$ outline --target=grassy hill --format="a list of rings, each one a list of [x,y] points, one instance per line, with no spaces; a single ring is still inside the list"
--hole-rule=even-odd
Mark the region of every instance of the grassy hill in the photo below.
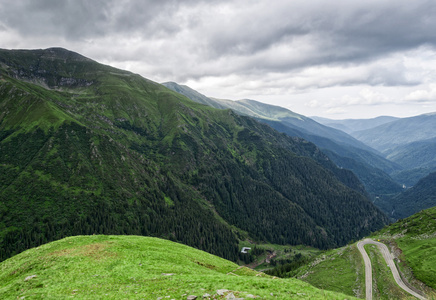
[[[198,299],[222,299],[231,294],[237,297],[248,299],[256,297],[262,299],[350,299],[350,297],[342,294],[321,290],[299,280],[274,278],[237,265],[231,262],[187,246],[161,239],[135,236],[96,236],[70,237],[31,249],[0,263],[0,299],[30,298],[35,299],[64,299],[69,298],[94,299],[186,299],[190,295],[198,296]],[[219,290],[228,290],[222,292],[222,296],[218,295]]]
[[[301,139],[288,137],[251,118],[239,116],[228,110],[219,110],[200,104],[136,74],[106,66],[64,49],[53,48],[44,50],[0,50],[0,260],[32,247],[67,236],[86,234],[130,234],[162,237],[190,245],[234,261],[239,259],[238,242],[245,239],[282,244],[303,244],[326,248],[344,244],[382,227],[387,219],[361,192],[358,181],[354,175],[335,166],[316,146]]]
[[[436,297],[436,283],[434,274],[436,273],[436,206],[396,222],[373,234],[371,238],[384,242],[397,259],[397,265],[400,269],[402,277],[419,290],[423,291],[430,297]],[[364,267],[362,258],[355,243],[344,247],[327,251],[322,253],[309,263],[297,270],[284,275],[299,278],[319,288],[341,292],[358,297],[363,297],[365,292],[364,287]],[[367,245],[366,248],[373,262],[374,294],[377,299],[391,298],[408,299],[409,295],[404,293],[395,283],[379,252],[371,245]]]
[[[400,262],[399,265],[406,277],[412,278],[412,276],[436,291],[436,206],[419,212],[405,219],[400,220],[377,233],[374,236],[390,242],[393,249],[395,250]],[[415,282],[416,286],[421,286],[420,282]]]

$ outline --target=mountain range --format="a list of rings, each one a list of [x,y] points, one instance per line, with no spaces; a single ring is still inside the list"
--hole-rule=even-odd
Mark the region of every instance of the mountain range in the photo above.
[[[173,82],[162,83],[169,88],[177,92],[186,96],[194,101],[220,109],[229,108],[242,115],[253,117],[260,121],[269,125],[273,128],[290,136],[296,136],[312,142],[322,149],[335,164],[343,168],[353,171],[365,186],[368,193],[374,197],[387,194],[389,195],[401,192],[401,186],[391,178],[388,174],[394,172],[398,172],[402,170],[401,166],[385,158],[377,151],[366,145],[343,131],[323,125],[310,118],[295,113],[285,108],[266,104],[252,100],[244,100],[234,101],[209,98],[186,86],[179,85]]]
[[[353,171],[363,184],[376,205],[394,219],[399,215],[394,213],[394,206],[400,211],[408,211],[408,207],[401,207],[405,201],[397,201],[391,200],[403,192],[405,187],[414,186],[418,181],[436,170],[436,142],[435,138],[436,114],[427,114],[410,118],[399,118],[384,116],[372,119],[361,119],[333,120],[317,117],[313,119],[295,113],[285,108],[266,104],[252,100],[225,100],[207,97],[188,87],[172,82],[162,83],[174,91],[186,96],[194,101],[220,109],[229,108],[239,114],[253,117],[279,131],[291,136],[297,136],[314,143],[339,167]],[[421,208],[427,208],[436,203],[422,199],[427,204]],[[410,210],[410,214],[418,210]]]
[[[282,134],[250,117],[241,116],[228,109],[220,110],[195,102],[139,75],[100,64],[79,54],[60,48],[42,50],[0,50],[0,259],[5,259],[25,249],[67,236],[82,234],[132,234],[158,236],[187,244],[234,261],[238,259],[238,241],[246,239],[283,244],[303,244],[326,248],[344,244],[382,227],[388,218],[370,202],[361,183],[351,171],[338,167],[315,145],[303,139]]]

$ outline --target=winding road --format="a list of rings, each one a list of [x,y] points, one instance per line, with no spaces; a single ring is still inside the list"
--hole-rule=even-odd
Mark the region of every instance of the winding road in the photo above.
[[[393,257],[385,244],[371,240],[370,238],[357,242],[357,246],[364,260],[365,264],[365,274],[366,296],[366,300],[372,300],[372,268],[370,259],[365,250],[364,246],[368,244],[373,244],[377,246],[381,252],[387,264],[390,269],[397,284],[405,291],[419,299],[426,300],[424,297],[412,290],[403,282],[401,278],[394,262]]]

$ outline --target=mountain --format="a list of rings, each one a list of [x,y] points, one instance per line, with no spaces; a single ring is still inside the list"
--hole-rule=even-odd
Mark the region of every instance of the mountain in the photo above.
[[[422,140],[399,146],[389,151],[387,158],[396,163],[402,166],[405,170],[394,172],[390,175],[398,182],[401,182],[409,187],[415,185],[419,180],[432,172],[436,172],[436,138],[430,138],[432,139]]]
[[[375,118],[365,119],[352,119],[334,120],[326,118],[318,117],[310,117],[318,122],[322,124],[345,132],[351,135],[353,132],[365,130],[373,128],[399,119],[399,118],[388,116],[380,116]]]
[[[341,131],[322,125],[309,118],[291,111],[283,107],[271,105],[256,101],[247,99],[235,101],[230,100],[209,98],[184,85],[179,85],[173,82],[162,83],[167,87],[177,92],[186,96],[192,100],[197,102],[221,109],[229,108],[240,114],[256,118],[273,122],[279,122],[288,127],[306,135],[312,135],[321,136],[337,142],[341,144],[349,145],[370,151],[374,150],[345,133]]]
[[[402,118],[373,128],[352,133],[352,136],[383,153],[387,156],[396,148],[414,142],[431,139],[436,137],[436,113],[432,113],[406,118]]]
[[[175,91],[186,96],[194,101],[220,109],[229,108],[242,115],[254,117],[258,120],[269,125],[275,129],[290,136],[295,136],[303,138],[315,144],[325,152],[334,163],[343,168],[353,171],[363,183],[368,192],[372,195],[391,194],[395,194],[401,192],[401,186],[390,177],[387,173],[398,172],[402,170],[400,166],[386,159],[379,155],[372,149],[356,140],[344,132],[322,125],[309,118],[295,113],[285,108],[266,104],[252,100],[244,100],[234,101],[209,98],[184,85],[179,85],[173,82],[164,83],[162,84]]]
[[[33,298],[65,299],[72,297],[83,299],[186,299],[190,296],[194,296],[198,299],[236,299],[234,298],[283,299],[295,298],[302,299],[351,299],[343,294],[322,290],[296,279],[286,279],[274,278],[196,249],[180,244],[156,238],[133,236],[108,236],[97,235],[70,237],[29,250],[0,263],[0,299]]]
[[[405,191],[391,200],[390,203],[392,207],[392,216],[398,219],[407,217],[421,210],[436,206],[436,172],[434,172],[421,179],[415,186]]]
[[[76,53],[60,48],[41,50],[0,50],[0,236],[0,259],[5,259],[25,249],[67,236],[82,234],[129,234],[158,236],[184,243],[234,261],[239,259],[238,241],[246,238],[280,244],[306,244],[321,248],[333,247],[358,238],[383,226],[388,220],[362,193],[359,181],[351,172],[338,168],[313,144],[298,138],[291,138],[251,118],[237,115],[229,110],[218,110],[192,101],[187,98],[141,76],[97,63]]]

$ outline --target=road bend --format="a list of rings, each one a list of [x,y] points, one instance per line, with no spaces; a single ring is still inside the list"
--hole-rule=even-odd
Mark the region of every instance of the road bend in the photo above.
[[[371,261],[364,248],[365,245],[369,244],[373,244],[377,246],[381,252],[387,264],[390,269],[397,284],[404,290],[415,297],[419,299],[426,300],[424,297],[412,290],[403,282],[401,278],[394,262],[393,257],[385,244],[371,240],[372,239],[367,239],[358,242],[357,246],[364,260],[365,266],[365,275],[366,297],[367,300],[372,300],[372,270]]]

